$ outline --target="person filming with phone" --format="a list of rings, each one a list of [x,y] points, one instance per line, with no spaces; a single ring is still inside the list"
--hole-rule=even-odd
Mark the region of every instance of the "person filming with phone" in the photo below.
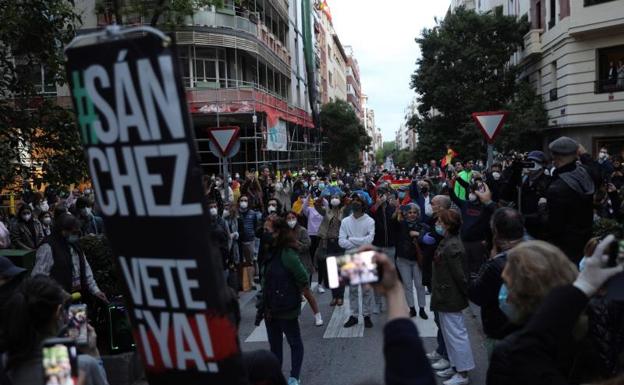
[[[58,283],[49,277],[42,275],[26,278],[9,299],[1,316],[0,341],[0,351],[4,352],[0,357],[4,371],[0,374],[0,378],[10,385],[46,385],[45,373],[43,363],[43,351],[47,338],[66,337],[67,306],[71,298],[61,287]],[[107,377],[103,367],[97,347],[95,330],[88,325],[88,337],[87,344],[83,346],[78,345],[78,350],[83,354],[78,354],[77,361],[79,379],[77,384],[92,385],[108,385]]]

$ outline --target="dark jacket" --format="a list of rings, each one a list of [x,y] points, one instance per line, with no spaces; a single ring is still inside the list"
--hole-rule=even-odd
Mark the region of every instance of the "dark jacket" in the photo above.
[[[574,163],[563,166],[554,172],[552,181],[546,193],[547,203],[549,241],[563,250],[573,263],[578,264],[583,255],[584,246],[592,236],[593,214],[593,195],[597,186],[600,182],[600,176],[596,163],[586,154],[581,157],[582,165],[578,166]]]
[[[81,232],[83,236],[86,235],[93,234],[98,235],[104,233],[103,220],[101,217],[91,214],[90,214],[85,217],[81,216],[79,217],[81,228]]]
[[[502,191],[502,198],[507,201],[514,202],[517,209],[523,215],[526,230],[533,238],[540,239],[546,239],[546,218],[545,211],[538,205],[540,198],[546,198],[546,193],[551,182],[551,177],[543,173],[535,178],[523,177],[521,164],[517,163],[509,167],[510,174],[508,183],[505,184]]]
[[[487,374],[487,385],[567,385],[590,382],[587,376],[591,377],[594,373],[592,369],[593,361],[591,357],[579,357],[586,349],[580,348],[573,335],[573,330],[588,301],[586,295],[572,285],[553,289],[548,295],[525,327],[507,337],[497,345],[493,352]]]
[[[39,247],[45,238],[41,224],[38,220],[33,218],[32,220],[32,226],[20,219],[15,222],[10,231],[11,243],[13,248],[29,250],[34,250]]]
[[[450,191],[450,199],[456,204],[460,210],[462,219],[461,232],[461,239],[465,242],[471,242],[482,241],[491,239],[490,219],[497,206],[493,201],[486,205],[479,202],[473,203],[468,200],[461,200],[456,194],[452,188]],[[468,191],[470,186],[458,177],[456,181]],[[465,195],[468,197],[468,193]]]
[[[462,243],[458,236],[450,236],[441,241],[433,261],[432,284],[431,309],[435,311],[444,312],[460,312],[468,306],[468,297],[467,282],[463,267],[466,256],[464,248]]]
[[[417,329],[413,322],[407,318],[393,320],[387,323],[384,328],[385,383],[387,385],[435,385],[436,383],[432,371],[430,362],[426,357],[422,342]]]
[[[88,285],[86,279],[86,260],[85,255],[77,243],[71,243],[59,234],[53,234],[47,241],[51,249],[54,263],[50,271],[50,277],[57,281],[66,292],[70,294],[73,290],[73,259],[71,251],[72,248],[79,257],[80,281],[80,291],[84,298],[89,295]]]
[[[469,283],[469,297],[471,301],[481,307],[481,319],[484,331],[487,336],[498,340],[506,336],[504,330],[508,320],[504,313],[499,309],[498,295],[503,282],[501,275],[506,263],[507,252],[498,255],[483,264],[476,278]]]
[[[421,215],[421,222],[428,222],[431,218],[425,214],[425,198],[422,192],[417,183],[417,181],[414,181],[410,184],[409,195],[411,202],[415,203],[419,206]],[[429,195],[429,199],[433,199],[433,194],[430,190]]]
[[[431,231],[428,225],[419,222],[411,224],[404,220],[399,222],[394,220],[397,235],[396,252],[396,257],[418,262],[420,266],[424,261],[424,256],[422,244],[422,240],[425,235]],[[410,231],[415,231],[419,232],[419,237],[413,237],[410,235]]]
[[[392,218],[395,212],[395,207],[387,203],[382,203],[377,209],[373,215],[373,219],[375,220],[375,234],[373,242],[373,245],[379,247],[393,247],[396,243],[396,224]]]

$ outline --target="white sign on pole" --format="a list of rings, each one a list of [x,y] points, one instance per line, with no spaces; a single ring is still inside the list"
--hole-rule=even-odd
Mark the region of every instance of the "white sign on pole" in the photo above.
[[[489,143],[492,143],[497,135],[504,124],[509,114],[507,111],[490,111],[488,112],[477,112],[472,114],[472,117],[486,138]]]

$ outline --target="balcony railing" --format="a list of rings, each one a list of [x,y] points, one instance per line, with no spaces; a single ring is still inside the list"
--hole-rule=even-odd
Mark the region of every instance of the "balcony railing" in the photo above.
[[[624,91],[624,79],[619,79],[614,81],[613,79],[600,79],[595,82],[595,93],[607,93],[620,92]]]
[[[198,11],[197,13],[185,19],[185,25],[229,28],[240,31],[246,32],[255,36],[258,36],[258,26],[248,18],[214,11]]]

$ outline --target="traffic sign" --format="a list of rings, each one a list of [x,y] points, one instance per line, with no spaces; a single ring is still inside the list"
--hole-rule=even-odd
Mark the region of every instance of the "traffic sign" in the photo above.
[[[507,111],[490,111],[486,112],[476,112],[472,114],[472,118],[485,136],[488,143],[492,143],[507,119],[509,112]]]
[[[217,156],[224,157],[229,157],[234,145],[237,141],[239,137],[240,128],[237,126],[223,126],[221,127],[216,127],[208,128],[207,131],[212,143],[214,144],[219,151],[217,151],[221,154],[216,154]]]

